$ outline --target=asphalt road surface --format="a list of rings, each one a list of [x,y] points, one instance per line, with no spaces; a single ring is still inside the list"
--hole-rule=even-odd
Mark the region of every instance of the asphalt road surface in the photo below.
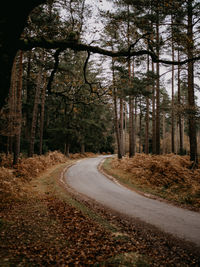
[[[139,219],[157,227],[163,231],[173,234],[173,235],[194,243],[198,246],[200,246],[200,213],[191,211],[173,206],[161,201],[150,199],[126,188],[112,181],[98,171],[97,168],[103,157],[99,157],[95,158],[91,158],[82,160],[71,166],[65,174],[65,182],[78,192],[83,194],[112,209],[135,218],[139,218]]]

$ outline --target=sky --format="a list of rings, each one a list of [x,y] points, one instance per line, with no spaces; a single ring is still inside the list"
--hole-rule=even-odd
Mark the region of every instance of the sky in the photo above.
[[[108,0],[86,0],[86,4],[92,5],[93,6],[92,13],[92,18],[90,19],[88,19],[88,23],[90,31],[93,32],[96,30],[96,34],[87,34],[87,39],[88,41],[92,41],[97,39],[99,38],[99,34],[101,30],[102,28],[103,30],[103,25],[102,23],[97,16],[98,14],[98,9],[105,11],[111,10],[112,8],[112,3],[107,1]]]

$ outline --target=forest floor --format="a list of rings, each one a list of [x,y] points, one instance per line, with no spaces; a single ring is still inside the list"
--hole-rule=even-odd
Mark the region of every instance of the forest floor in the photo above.
[[[181,242],[138,223],[113,213],[92,202],[83,199],[63,186],[60,179],[64,169],[76,162],[77,158],[69,160],[56,153],[48,155],[48,161],[40,157],[38,162],[37,158],[29,159],[28,163],[30,164],[28,168],[26,163],[22,161],[14,171],[8,166],[1,167],[0,174],[1,188],[5,189],[1,192],[0,231],[0,266],[86,266],[90,265],[95,266],[199,266],[200,262],[198,251],[190,244]],[[32,168],[35,172],[34,177],[27,178]],[[9,180],[3,179],[3,173],[7,173]],[[43,161],[43,166],[38,165]],[[55,161],[54,166],[51,160]],[[47,162],[50,163],[47,168]]]

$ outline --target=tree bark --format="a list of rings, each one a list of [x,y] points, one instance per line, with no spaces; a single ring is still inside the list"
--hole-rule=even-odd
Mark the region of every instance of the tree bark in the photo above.
[[[134,108],[133,110],[134,105],[133,104],[134,100],[133,96],[129,96],[129,156],[130,158],[134,156],[135,155],[135,151],[134,128]],[[130,7],[128,3],[127,6],[127,11],[128,15],[127,26],[127,32],[128,48],[130,45]],[[129,81],[129,85],[131,82],[131,61],[129,57],[128,60],[128,69]],[[133,72],[132,75],[134,79],[134,57],[133,59],[133,65],[132,63],[133,68]]]
[[[35,93],[34,103],[33,110],[32,121],[31,128],[30,139],[29,150],[29,154],[28,152],[29,157],[32,157],[34,153],[34,146],[35,140],[36,126],[37,122],[38,108],[39,101],[41,90],[41,81],[42,75],[40,70],[37,75],[37,81]]]
[[[17,92],[16,107],[16,111],[17,117],[16,115],[17,123],[17,131],[14,137],[14,152],[13,165],[16,165],[18,162],[20,151],[20,144],[21,134],[22,116],[22,85],[23,67],[23,62],[22,64],[23,57],[23,53],[24,52],[20,51],[19,56],[19,68],[18,81]]]
[[[119,123],[118,119],[117,104],[117,98],[115,84],[115,78],[114,67],[114,63],[112,59],[112,67],[113,89],[113,94],[114,110],[114,126],[116,135],[117,147],[118,159],[121,159],[123,155],[122,156],[121,145],[120,138]]]
[[[10,1],[6,1],[1,5],[0,16],[1,17],[0,24],[0,70],[1,68],[0,75],[0,86],[1,90],[0,105],[0,109],[2,108],[6,101],[9,91],[11,74],[13,62],[17,52],[18,48],[18,42],[21,35],[24,29],[28,16],[32,9],[42,3],[46,3],[46,0],[39,0],[25,1],[20,0],[18,1],[12,1],[12,4]]]
[[[163,111],[163,154],[166,154],[166,131],[165,128],[166,130],[165,121],[165,114]]]
[[[157,77],[156,82],[156,154],[159,155],[160,153],[160,76],[160,66],[158,61],[156,64],[156,73]],[[160,49],[160,45],[159,26],[159,10],[157,10],[157,14],[156,29],[156,49],[157,57],[159,58]]]
[[[27,73],[26,80],[26,106],[25,113],[26,118],[25,133],[25,137],[27,141],[28,139],[30,143],[31,122],[32,118],[32,114],[33,108],[31,104],[34,97],[33,87],[31,83],[31,63],[32,55],[32,51],[31,49],[28,53]]]
[[[68,140],[68,136],[66,136],[66,139],[64,148],[64,152],[65,156],[69,158],[70,154],[69,149],[70,151],[70,145]]]
[[[174,141],[175,143],[174,137],[175,133],[173,132],[175,131],[174,128],[174,122],[175,124],[174,118],[175,120],[174,115],[174,65],[172,65],[172,85],[171,83],[172,88],[171,95],[172,93],[171,108],[171,150],[173,154],[175,151],[175,145]],[[171,46],[172,50],[172,61],[174,61],[174,45],[173,40],[174,42],[173,37],[173,28],[172,31],[172,42]],[[171,25],[173,22],[171,18],[171,20]]]
[[[137,152],[137,141],[138,129],[137,125],[138,127],[137,122],[137,97],[135,97],[134,100],[134,108],[133,106],[134,110],[134,144],[135,152]]]
[[[131,95],[130,97],[129,95],[129,156],[130,158],[134,156],[135,154],[135,150],[134,133],[134,107],[133,102],[134,104],[134,100]]]
[[[44,124],[44,118],[45,108],[45,104],[46,88],[46,74],[45,72],[43,86],[41,94],[41,108],[40,125],[40,141],[39,150],[39,154],[42,155],[43,141]]]
[[[153,81],[152,96],[152,153],[155,154],[156,154],[156,110],[155,106],[156,102],[155,95],[155,84]],[[154,74],[154,64],[152,61],[152,71]]]
[[[146,100],[146,109],[145,124],[145,153],[148,154],[149,154],[149,98],[147,95]],[[150,65],[149,59],[149,55],[147,58],[147,72],[149,72],[149,63]],[[148,85],[147,90],[149,93],[149,89],[150,89]]]
[[[182,119],[181,112],[179,112],[178,115],[179,132],[179,143],[180,141],[179,150],[179,154],[181,155],[185,154],[183,152],[183,134]],[[178,85],[177,83],[178,89],[178,106],[181,107],[181,85],[180,81],[181,83],[180,76],[180,65],[178,65]],[[178,62],[180,59],[180,52],[178,48]]]
[[[179,140],[178,136],[179,128],[178,130],[179,127],[177,118],[175,118],[175,134],[174,132],[175,138],[174,136],[175,140],[175,153],[178,154],[179,147],[178,146]]]
[[[114,121],[115,129],[117,144],[118,155],[118,159],[121,159],[123,155],[122,154],[121,147],[119,126],[118,118],[117,105],[117,101],[116,90],[114,87],[113,92],[114,108]]]
[[[189,116],[189,130],[190,150],[190,159],[193,163],[193,167],[195,167],[198,165],[197,144],[196,132],[196,128],[195,109],[196,111],[194,92],[194,62],[192,61],[188,63],[188,96]],[[193,56],[194,43],[193,36],[193,5],[192,7],[193,0],[188,0],[187,5],[187,13],[188,11],[187,18],[188,19],[187,32],[188,41],[187,48],[187,53],[188,59],[191,59]]]
[[[8,123],[8,133],[7,131],[8,137],[8,146],[7,144],[8,153],[12,154],[13,152],[13,138],[15,135],[15,130],[14,126],[16,115],[16,86],[17,88],[16,79],[16,56],[13,63],[11,79],[11,82],[9,94],[8,104],[9,108]]]
[[[81,154],[84,154],[85,152],[85,145],[82,141],[81,146]]]
[[[141,105],[141,101],[140,99],[140,104],[139,109],[140,107],[139,121],[139,153],[143,152],[142,151],[141,149],[142,145],[142,111],[141,107],[142,103]]]
[[[127,151],[127,106],[125,101],[124,108],[124,155],[126,155]]]
[[[124,99],[120,98],[120,143],[122,155],[124,155],[124,139],[123,132],[124,128],[123,130],[124,126],[123,128],[124,122],[124,115],[123,117],[124,109],[124,105],[123,100]]]

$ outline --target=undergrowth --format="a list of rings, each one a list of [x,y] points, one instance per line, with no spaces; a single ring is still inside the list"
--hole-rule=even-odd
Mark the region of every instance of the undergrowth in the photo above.
[[[117,158],[107,160],[104,165],[105,170],[109,172],[109,174],[113,175],[122,182],[137,189],[142,190],[149,193],[156,194],[161,197],[184,204],[193,206],[195,208],[200,208],[200,167],[196,169],[190,169],[191,163],[188,156],[180,156],[172,154],[166,155],[156,155],[136,154],[136,156],[132,158],[125,157],[119,161]]]
[[[94,156],[94,153],[76,154],[72,154],[69,159],[63,154],[58,151],[53,151],[55,152],[50,152],[45,155],[40,156],[36,155],[32,157],[26,158],[20,157],[18,164],[13,167],[12,164],[12,156],[10,155],[1,154],[0,175],[0,209],[5,208],[9,206],[14,202],[19,201],[25,196],[27,192],[23,189],[23,185],[38,176],[43,172],[48,169],[57,164],[68,162],[72,159],[76,159]]]

